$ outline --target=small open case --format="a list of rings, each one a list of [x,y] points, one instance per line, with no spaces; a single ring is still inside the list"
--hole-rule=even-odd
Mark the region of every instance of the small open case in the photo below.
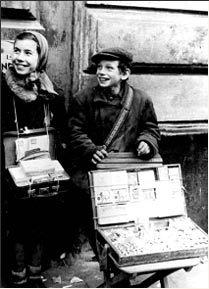
[[[185,197],[185,190],[183,186],[181,168],[180,164],[171,164],[165,165],[159,164],[155,166],[147,164],[143,167],[136,163],[127,169],[124,166],[120,169],[110,169],[96,170],[89,172],[89,179],[95,228],[96,232],[97,244],[98,251],[100,257],[105,244],[108,244],[110,251],[110,256],[117,265],[117,267],[161,262],[165,261],[206,256],[208,248],[208,236],[204,231],[187,216]]]
[[[49,197],[67,191],[68,189],[70,177],[56,158],[56,150],[57,152],[56,143],[56,133],[55,129],[50,127],[46,129],[39,129],[27,130],[21,133],[17,133],[16,131],[7,132],[3,134],[3,141],[5,156],[6,178],[7,184],[12,197],[20,199],[25,199],[33,197]]]

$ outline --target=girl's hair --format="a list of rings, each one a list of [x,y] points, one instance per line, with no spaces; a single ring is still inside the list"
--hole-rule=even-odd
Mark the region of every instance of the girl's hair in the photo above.
[[[37,51],[39,55],[41,53],[41,49],[38,41],[36,37],[32,33],[28,32],[23,32],[19,34],[18,34],[15,39],[15,43],[13,44],[15,44],[17,40],[22,40],[27,39],[35,41],[37,45]]]

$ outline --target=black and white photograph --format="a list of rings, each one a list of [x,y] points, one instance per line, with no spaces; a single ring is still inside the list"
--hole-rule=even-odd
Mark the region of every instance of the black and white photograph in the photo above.
[[[208,99],[208,1],[1,1],[1,214],[1,261],[0,288],[208,288]]]

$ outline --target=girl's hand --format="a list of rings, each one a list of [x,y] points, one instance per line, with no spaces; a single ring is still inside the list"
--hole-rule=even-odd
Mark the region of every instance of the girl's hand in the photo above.
[[[67,147],[66,143],[61,143],[62,148],[64,149],[68,148]]]

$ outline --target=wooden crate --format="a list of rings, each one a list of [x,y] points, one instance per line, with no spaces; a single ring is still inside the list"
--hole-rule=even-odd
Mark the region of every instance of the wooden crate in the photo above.
[[[27,199],[33,197],[50,197],[69,190],[69,183],[70,177],[56,158],[57,141],[56,130],[53,128],[48,128],[48,130],[40,129],[26,130],[25,132],[17,134],[16,131],[7,132],[3,134],[3,142],[5,154],[5,165],[6,171],[5,176],[9,191],[11,197],[17,199]],[[18,153],[18,148],[23,154],[22,159],[20,158],[20,153]],[[24,149],[19,149],[19,144]],[[33,173],[29,174],[30,169]],[[29,150],[25,150],[26,146]],[[23,169],[27,167],[27,170]]]
[[[89,172],[89,180],[91,193],[94,222],[97,238],[98,248],[100,254],[105,244],[109,244],[111,256],[118,266],[124,266],[151,263],[190,258],[199,257],[207,255],[208,245],[208,238],[205,232],[187,216],[185,197],[180,164],[159,165],[147,167],[142,167],[136,164],[135,168],[127,169],[122,169],[96,170]]]

